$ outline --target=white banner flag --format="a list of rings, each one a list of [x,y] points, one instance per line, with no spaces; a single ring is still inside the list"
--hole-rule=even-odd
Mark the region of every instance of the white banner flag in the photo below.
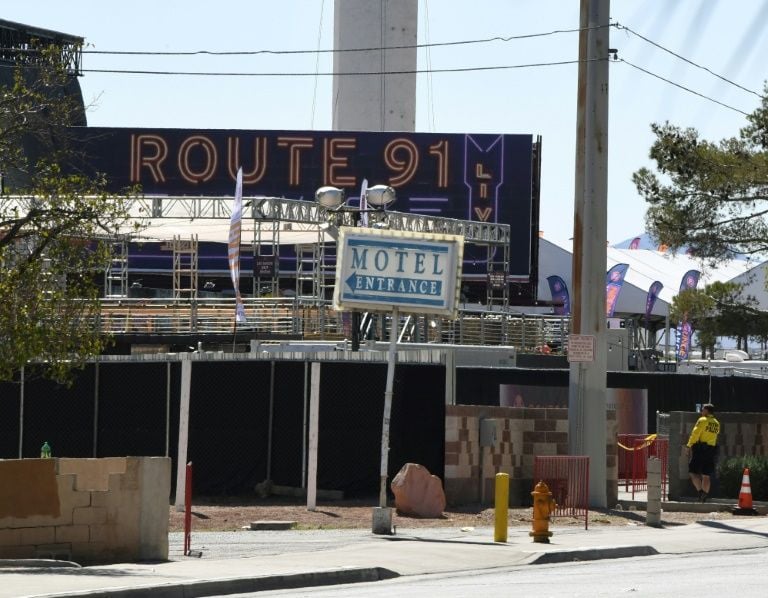
[[[368,184],[367,179],[363,179],[361,186],[359,205],[360,213],[360,224],[364,227],[368,227],[368,215],[365,211],[368,207],[366,199],[367,186]]]
[[[247,322],[239,288],[240,270],[241,218],[242,220],[242,167],[240,167],[237,174],[235,196],[232,210],[228,243],[228,260],[231,277],[235,291],[236,303],[236,323]]]

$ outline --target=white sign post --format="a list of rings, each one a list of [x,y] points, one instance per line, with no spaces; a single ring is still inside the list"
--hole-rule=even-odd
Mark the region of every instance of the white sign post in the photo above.
[[[387,503],[386,485],[388,469],[389,437],[393,388],[394,373],[396,362],[396,358],[398,331],[398,323],[399,317],[398,308],[392,309],[392,322],[390,332],[390,341],[388,353],[388,362],[384,401],[384,406],[382,422],[382,439],[380,469],[380,485],[379,508],[387,508]]]
[[[368,229],[341,228],[337,243],[337,265],[333,305],[336,310],[362,309],[369,311],[391,311],[390,340],[382,426],[379,509],[374,510],[373,533],[391,534],[391,509],[387,508],[386,486],[388,471],[389,437],[394,375],[397,347],[399,310],[404,309],[411,313],[433,313],[455,318],[458,307],[464,240],[463,236]]]

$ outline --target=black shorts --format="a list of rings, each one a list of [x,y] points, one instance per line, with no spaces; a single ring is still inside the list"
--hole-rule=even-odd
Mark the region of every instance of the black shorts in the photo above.
[[[704,443],[695,443],[693,447],[688,469],[690,473],[711,476],[715,473],[715,462],[717,454],[717,447]]]

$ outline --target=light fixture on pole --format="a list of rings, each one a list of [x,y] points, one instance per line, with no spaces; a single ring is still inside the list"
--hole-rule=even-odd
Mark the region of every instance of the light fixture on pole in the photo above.
[[[346,198],[344,190],[331,186],[324,186],[317,189],[315,196],[317,203],[323,207],[330,210],[339,210],[351,212],[374,212],[386,210],[396,199],[396,192],[392,187],[382,184],[369,187],[365,190],[365,197],[366,203],[371,209],[352,208],[345,205]]]
[[[331,186],[323,186],[316,190],[315,198],[318,204],[325,208],[332,210],[340,208],[345,202],[345,194],[344,190]]]
[[[396,200],[396,194],[394,189],[389,186],[380,184],[367,188],[365,194],[367,204],[374,207],[375,210],[384,210]]]
[[[315,197],[317,204],[326,210],[327,223],[332,229],[329,233],[335,238],[337,228],[345,223],[349,226],[349,220],[342,215],[350,212],[353,216],[353,226],[370,226],[370,228],[383,229],[390,228],[385,214],[387,207],[396,201],[396,193],[394,189],[387,185],[380,184],[369,187],[364,185],[361,191],[361,204],[367,207],[353,207],[346,205],[346,199],[344,190],[331,186],[322,186],[316,190]],[[359,351],[360,337],[360,313],[352,310],[352,351]],[[368,221],[360,216],[371,213],[381,215]]]
[[[366,205],[371,206],[372,210],[364,210],[367,212],[373,212],[375,215],[369,220],[368,225],[372,228],[381,229],[385,229],[389,228],[389,223],[385,214],[387,207],[391,205],[396,199],[396,195],[395,191],[392,187],[385,185],[376,185],[365,190]]]

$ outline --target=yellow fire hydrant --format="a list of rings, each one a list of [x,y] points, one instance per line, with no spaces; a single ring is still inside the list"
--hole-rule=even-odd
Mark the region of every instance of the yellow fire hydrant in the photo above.
[[[549,522],[551,514],[555,511],[557,505],[554,500],[552,494],[547,485],[544,481],[540,481],[535,487],[531,495],[533,499],[533,519],[532,523],[533,529],[529,534],[533,538],[533,542],[544,543],[549,543],[552,532],[549,531]]]

